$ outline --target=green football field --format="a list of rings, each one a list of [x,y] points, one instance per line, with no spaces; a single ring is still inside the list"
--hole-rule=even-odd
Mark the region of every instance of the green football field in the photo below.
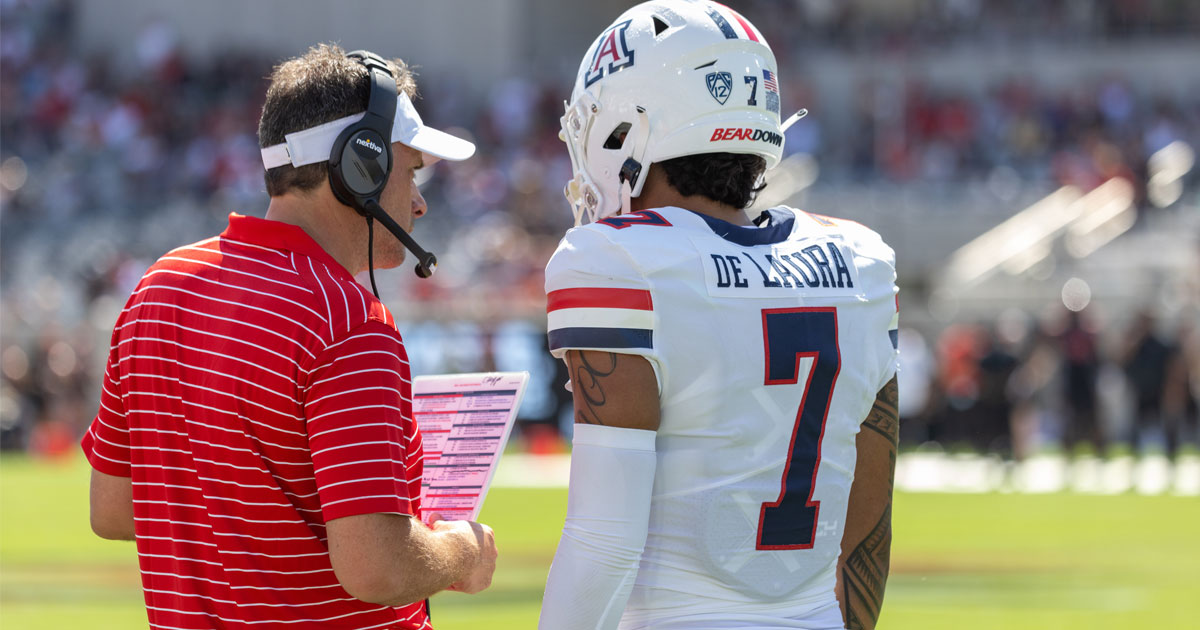
[[[1200,628],[1200,500],[1193,497],[1089,496],[1068,494],[1024,495],[994,494],[897,494],[892,570],[880,629],[959,630]],[[3,630],[121,629],[146,627],[133,545],[94,539],[87,526],[87,466],[81,459],[47,463],[7,455],[0,463],[0,625]],[[494,527],[501,553],[493,588],[480,595],[445,594],[434,599],[432,609],[438,630],[535,628],[543,584],[565,510],[564,489],[493,489],[481,519]]]

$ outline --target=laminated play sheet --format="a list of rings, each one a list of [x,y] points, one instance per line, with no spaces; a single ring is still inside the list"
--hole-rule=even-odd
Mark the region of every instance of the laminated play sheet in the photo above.
[[[512,428],[529,376],[528,372],[495,373],[487,373],[420,376],[413,380],[413,405],[415,418],[422,434],[424,450],[424,467],[421,497],[421,519],[427,522],[429,514],[437,512],[446,520],[476,520],[502,451]]]

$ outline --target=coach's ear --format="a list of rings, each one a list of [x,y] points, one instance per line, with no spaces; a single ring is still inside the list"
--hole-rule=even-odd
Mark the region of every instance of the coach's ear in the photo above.
[[[112,476],[93,469],[91,473],[90,494],[90,521],[93,532],[102,538],[113,540],[134,540],[134,523],[131,478]]]

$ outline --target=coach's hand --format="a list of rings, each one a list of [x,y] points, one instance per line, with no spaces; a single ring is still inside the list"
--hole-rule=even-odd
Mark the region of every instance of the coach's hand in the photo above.
[[[498,555],[498,549],[495,543],[493,530],[487,525],[472,521],[457,520],[453,521],[443,520],[440,515],[435,513],[430,516],[430,527],[437,533],[453,533],[466,542],[475,560],[463,579],[449,586],[447,590],[473,594],[484,590],[490,586],[495,569]]]

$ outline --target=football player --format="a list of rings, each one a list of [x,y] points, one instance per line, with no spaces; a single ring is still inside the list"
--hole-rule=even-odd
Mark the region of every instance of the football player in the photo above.
[[[897,306],[893,250],[863,225],[780,206],[751,217],[747,212],[765,172],[780,161],[783,141],[776,59],[760,32],[736,11],[708,1],[654,0],[628,10],[598,36],[582,60],[561,129],[575,169],[566,191],[577,219],[546,267],[549,341],[553,354],[568,363],[576,410],[567,519],[547,582],[540,627],[545,630],[616,628],[695,629],[742,628],[873,629],[880,611],[889,561],[891,498],[897,434]]]

